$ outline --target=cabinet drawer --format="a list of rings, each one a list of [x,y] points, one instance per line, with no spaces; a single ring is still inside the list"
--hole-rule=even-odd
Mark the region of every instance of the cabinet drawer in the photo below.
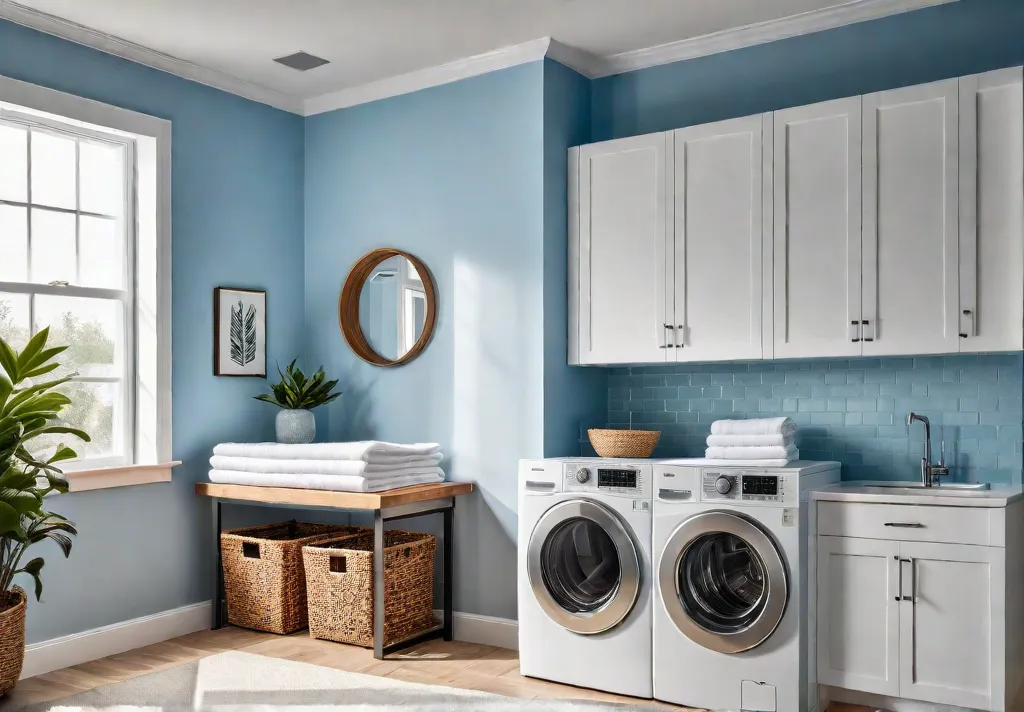
[[[819,502],[817,511],[818,533],[823,535],[903,541],[937,542],[992,546],[1005,546],[1005,536],[1001,509],[859,503]]]

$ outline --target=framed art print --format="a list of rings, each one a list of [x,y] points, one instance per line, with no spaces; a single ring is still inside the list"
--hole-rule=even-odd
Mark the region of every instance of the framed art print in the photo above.
[[[266,377],[266,291],[219,287],[214,289],[214,376]]]

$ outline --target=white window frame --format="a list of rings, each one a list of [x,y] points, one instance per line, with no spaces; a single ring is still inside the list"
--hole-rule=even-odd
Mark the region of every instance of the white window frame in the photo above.
[[[111,135],[120,135],[132,152],[125,159],[134,175],[126,176],[126,189],[136,186],[129,199],[130,211],[125,217],[134,223],[127,233],[136,237],[128,247],[134,279],[126,282],[125,318],[133,321],[135,329],[126,329],[126,335],[135,333],[135,340],[125,339],[127,363],[125,388],[132,392],[125,417],[132,423],[125,432],[132,446],[130,461],[104,462],[88,461],[88,469],[66,468],[72,491],[171,481],[171,468],[180,463],[172,460],[171,353],[171,125],[170,121],[0,76],[0,118],[43,126],[56,130],[109,141]],[[99,290],[79,287],[0,283],[0,291],[69,296],[95,296]],[[140,358],[142,351],[155,352],[155,364]]]

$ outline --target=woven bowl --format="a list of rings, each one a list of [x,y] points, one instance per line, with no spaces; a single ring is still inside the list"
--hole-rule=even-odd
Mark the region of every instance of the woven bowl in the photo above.
[[[612,458],[648,458],[653,452],[661,435],[660,431],[638,430],[588,429],[588,435],[591,443],[598,456]]]

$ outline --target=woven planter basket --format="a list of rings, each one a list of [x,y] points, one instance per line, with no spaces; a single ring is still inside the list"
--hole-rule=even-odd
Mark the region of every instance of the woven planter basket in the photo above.
[[[9,595],[0,593],[0,697],[14,688],[19,679],[22,669],[25,651],[26,593],[16,586]],[[13,603],[12,607],[4,609],[1,607]]]
[[[306,590],[302,553],[302,546],[322,539],[364,534],[369,530],[358,527],[301,523],[294,521],[226,531],[221,534],[221,550],[229,623],[238,626],[286,635],[307,626]]]
[[[373,647],[373,535],[345,539],[322,541],[303,547],[309,604],[309,629],[311,637],[367,647]],[[385,532],[384,564],[385,597],[384,645],[390,645],[428,630],[436,624],[433,615],[433,576],[437,537],[425,534],[394,530]]]
[[[588,429],[588,435],[591,443],[598,455],[602,457],[615,458],[647,458],[651,456],[661,435],[660,431],[636,430]]]

